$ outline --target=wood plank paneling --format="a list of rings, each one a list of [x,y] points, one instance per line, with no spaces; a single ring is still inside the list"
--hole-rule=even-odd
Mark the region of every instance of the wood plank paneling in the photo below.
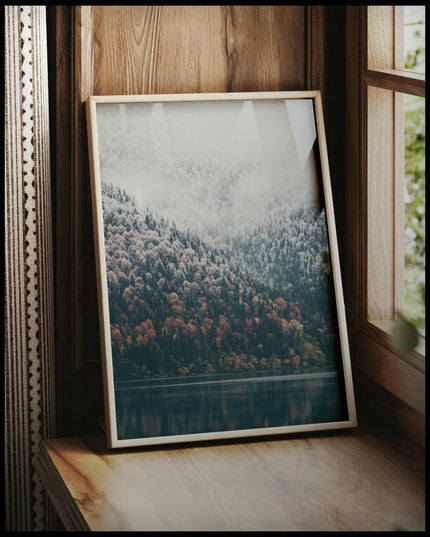
[[[86,35],[90,42],[85,45],[91,50],[91,61],[81,65],[82,70],[91,69],[93,79],[91,86],[94,95],[247,91],[262,91],[294,89],[305,89],[306,46],[305,35],[305,9],[301,6],[111,6],[92,6],[91,13],[87,12],[84,16],[91,19],[91,32]]]
[[[154,73],[158,59],[157,55],[161,6],[110,6],[107,10],[106,6],[92,6],[92,22],[88,46],[92,51],[92,62],[96,67],[89,75],[93,77],[92,84],[92,94],[96,95],[129,94],[141,94],[152,93],[154,89]],[[83,70],[90,68],[88,63],[81,66]]]
[[[307,9],[303,6],[231,6],[224,7],[226,23],[224,28],[228,69],[227,91],[265,91],[306,89],[306,80],[305,75],[307,47],[305,14]]]
[[[360,81],[360,76],[364,72],[363,57],[360,46],[364,39],[362,35],[365,23],[363,10],[358,6],[348,6],[345,11],[345,47],[346,51],[345,74],[346,83],[345,106],[345,189],[348,193],[345,199],[347,217],[345,221],[346,228],[345,233],[349,240],[345,241],[345,292],[347,316],[351,346],[351,359],[353,364],[360,359],[355,352],[355,338],[367,319],[367,186],[360,180],[367,165],[367,140],[365,133],[367,128],[366,119],[360,112],[367,99],[365,88]],[[360,146],[363,151],[357,151]]]
[[[73,359],[73,303],[72,280],[73,269],[71,260],[72,246],[72,193],[71,144],[72,132],[70,128],[71,122],[71,33],[72,27],[70,6],[47,6],[48,56],[49,68],[51,155],[51,169],[52,181],[54,228],[55,290],[54,295],[55,305],[56,375],[56,427],[57,434],[62,434],[71,420],[71,407],[69,403],[72,396],[71,376],[74,370]]]
[[[320,89],[323,102],[324,104],[327,98],[326,91],[326,25],[326,6],[310,6],[307,12],[307,31],[308,47],[307,70],[307,77],[309,89]]]

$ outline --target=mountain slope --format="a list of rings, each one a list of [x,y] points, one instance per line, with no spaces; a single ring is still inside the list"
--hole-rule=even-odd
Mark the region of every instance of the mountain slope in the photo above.
[[[177,229],[175,225],[138,209],[132,198],[116,187],[103,184],[103,209],[112,347],[115,380],[184,375],[334,366],[339,355],[336,330],[331,327],[331,312],[326,292],[326,267],[321,253],[317,253],[318,244],[324,245],[324,239],[316,237],[323,227],[313,212],[297,206],[290,219],[273,218],[269,225],[248,235],[231,239],[222,247],[203,241],[195,234]]]

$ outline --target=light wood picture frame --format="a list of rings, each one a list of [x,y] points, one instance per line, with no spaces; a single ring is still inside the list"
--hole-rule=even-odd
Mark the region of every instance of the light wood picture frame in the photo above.
[[[250,437],[356,427],[357,422],[321,99],[319,91],[119,96],[92,96],[86,102],[104,387],[107,445],[111,448]]]

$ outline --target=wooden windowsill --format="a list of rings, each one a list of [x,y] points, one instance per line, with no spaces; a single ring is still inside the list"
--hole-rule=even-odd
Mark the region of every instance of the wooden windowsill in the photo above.
[[[235,531],[348,531],[425,530],[425,504],[424,473],[414,471],[401,453],[365,432],[357,430],[284,437],[249,442],[178,446],[165,449],[136,448],[107,451],[104,436],[55,439],[44,441],[35,467],[67,531],[98,531]]]

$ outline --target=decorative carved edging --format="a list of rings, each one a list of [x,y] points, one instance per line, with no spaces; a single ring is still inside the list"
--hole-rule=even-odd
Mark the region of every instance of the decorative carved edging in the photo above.
[[[52,264],[51,209],[49,154],[48,99],[46,21],[46,6],[5,6],[5,150],[6,172],[5,205],[6,209],[5,229],[6,233],[5,263],[6,269],[5,296],[6,343],[5,348],[5,407],[6,530],[37,531],[48,529],[50,513],[41,481],[34,468],[34,461],[39,452],[41,439],[53,436],[54,418],[54,365],[53,361],[54,329],[52,321],[53,299]]]

